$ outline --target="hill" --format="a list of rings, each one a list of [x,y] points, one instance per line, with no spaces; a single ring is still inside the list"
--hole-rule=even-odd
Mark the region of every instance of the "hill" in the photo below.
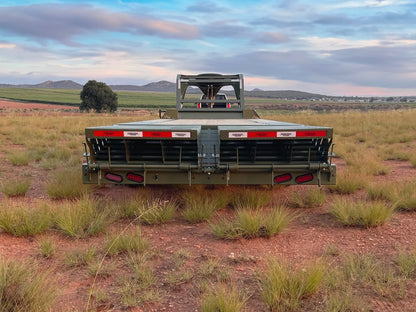
[[[30,88],[51,89],[82,89],[82,85],[75,82],[71,80],[68,80],[54,81],[49,80],[38,84],[21,84],[17,85],[7,84],[0,84],[0,87],[5,88]]]

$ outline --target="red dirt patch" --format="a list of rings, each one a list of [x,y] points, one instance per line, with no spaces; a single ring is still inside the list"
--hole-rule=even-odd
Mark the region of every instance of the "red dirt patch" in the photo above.
[[[64,110],[77,111],[79,110],[78,107],[71,106],[67,105],[62,105],[46,104],[40,103],[22,102],[14,101],[10,100],[0,99],[0,111],[3,110],[9,111],[10,110],[40,110],[47,111],[56,110],[60,111]]]

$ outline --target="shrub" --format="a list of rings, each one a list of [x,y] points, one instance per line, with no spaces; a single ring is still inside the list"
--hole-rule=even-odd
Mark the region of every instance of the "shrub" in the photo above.
[[[322,266],[318,265],[305,269],[292,270],[288,265],[283,264],[276,260],[270,260],[265,272],[260,273],[259,280],[262,298],[271,311],[296,311],[299,307],[301,303],[301,299],[311,296],[318,290],[323,280],[324,274],[324,270]]]
[[[102,82],[98,82],[94,80],[90,80],[84,85],[80,95],[81,101],[80,107],[79,107],[81,111],[88,111],[93,110],[99,113],[103,111],[111,112],[115,112],[117,110],[118,102],[117,94],[113,92],[109,86]]]
[[[331,214],[345,225],[351,226],[368,227],[373,227],[382,225],[390,218],[394,210],[394,207],[381,201],[361,201],[351,202],[344,199],[336,199],[330,208]]]
[[[36,264],[25,264],[18,261],[5,260],[0,257],[0,311],[14,311],[37,312],[49,311],[55,300],[57,295],[57,287],[51,282],[47,273],[42,273],[38,272]]]
[[[33,236],[49,229],[53,224],[53,219],[51,211],[48,206],[44,204],[40,204],[34,207],[30,207],[22,203],[15,203],[8,202],[1,204],[0,215],[0,229],[15,236]]]

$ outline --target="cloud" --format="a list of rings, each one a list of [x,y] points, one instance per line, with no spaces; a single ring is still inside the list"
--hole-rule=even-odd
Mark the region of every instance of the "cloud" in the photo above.
[[[277,32],[265,32],[259,35],[252,41],[257,42],[271,44],[278,44],[285,43],[290,41],[288,37],[285,34]]]
[[[216,3],[211,1],[199,1],[187,7],[186,10],[190,12],[194,12],[207,14],[220,13],[225,10],[225,7],[220,6]]]
[[[238,54],[231,56],[214,55],[215,64],[203,60],[199,61],[199,69],[204,71],[208,70],[222,72],[241,72],[251,76],[270,77],[280,80],[290,80],[305,83],[311,83],[324,85],[337,83],[363,87],[404,88],[414,88],[416,65],[416,56],[414,52],[416,48],[416,43],[402,46],[383,46],[361,47],[323,51],[304,50],[280,51],[256,51]]]
[[[199,32],[198,28],[192,25],[173,21],[168,21],[144,15],[136,15],[114,12],[88,5],[48,4],[36,4],[27,6],[0,7],[0,31],[26,37],[33,38],[39,41],[43,41],[48,39],[68,44],[73,44],[74,37],[79,35],[92,34],[99,31],[118,32],[124,32],[132,34],[139,34],[167,38],[187,40],[199,38]]]

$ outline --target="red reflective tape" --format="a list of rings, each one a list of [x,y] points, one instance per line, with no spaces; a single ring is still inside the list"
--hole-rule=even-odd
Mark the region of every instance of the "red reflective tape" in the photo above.
[[[277,132],[275,131],[258,131],[254,132],[247,132],[247,137],[252,138],[258,138],[271,137],[275,137],[277,136]]]
[[[119,131],[103,130],[98,130],[94,131],[94,136],[97,137],[122,137],[124,136],[124,132],[123,131]]]
[[[162,131],[143,131],[143,137],[157,137],[168,138],[172,137],[172,132]]]
[[[326,131],[324,130],[314,130],[308,131],[309,130],[305,131],[296,131],[296,137],[326,137]]]

